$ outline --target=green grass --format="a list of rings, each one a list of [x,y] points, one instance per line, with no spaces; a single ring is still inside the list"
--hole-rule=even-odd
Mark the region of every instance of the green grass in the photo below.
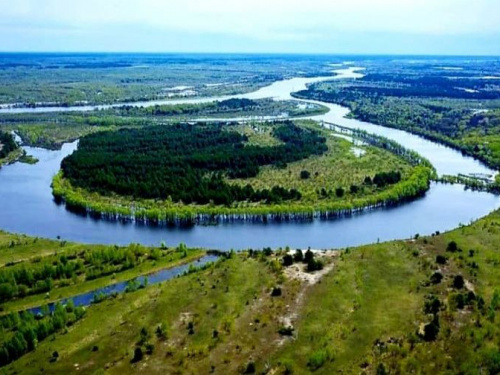
[[[360,157],[356,156],[352,150],[354,146],[351,142],[335,136],[335,133],[331,131],[321,130],[327,140],[328,151],[324,155],[311,157],[303,160],[288,164],[286,168],[279,168],[268,166],[264,167],[256,177],[247,179],[227,180],[229,182],[241,185],[251,184],[255,189],[270,188],[274,185],[282,186],[288,189],[295,188],[303,194],[302,202],[315,203],[322,201],[344,201],[349,199],[373,195],[380,191],[375,187],[362,186],[366,176],[372,177],[379,172],[401,171],[404,180],[411,174],[412,168],[406,161],[384,150],[369,146],[355,146],[366,153]],[[260,130],[253,132],[250,128],[247,132],[255,134],[254,136],[266,143],[270,142],[265,140],[268,132]],[[345,190],[347,196],[339,198],[335,196],[335,189],[340,187]],[[350,185],[358,185],[362,190],[356,194],[349,194]],[[301,179],[300,174],[304,169],[310,172],[311,177],[307,179]],[[327,197],[321,197],[320,192],[322,188],[331,193]],[[303,123],[317,130],[315,123],[307,122]]]
[[[492,320],[488,318],[488,308],[495,290],[499,290],[500,280],[498,244],[500,239],[500,213],[496,212],[474,224],[442,235],[405,242],[400,241],[357,248],[343,254],[334,271],[325,277],[320,284],[309,293],[296,328],[300,333],[297,339],[277,353],[274,364],[282,370],[287,366],[299,373],[308,372],[312,360],[322,352],[328,353],[327,359],[317,370],[317,374],[346,373],[352,374],[363,373],[373,374],[382,368],[388,373],[427,373],[465,374],[496,373],[498,366],[500,331],[495,311]],[[430,294],[436,295],[444,305],[439,314],[441,327],[436,341],[425,342],[415,334],[422,323],[430,322],[431,317],[423,312],[425,297]],[[455,307],[454,300],[456,293],[467,293],[452,288],[452,281],[455,275],[461,275],[470,282],[477,299],[484,299],[486,307],[481,308],[476,301],[462,310]],[[428,285],[429,276],[438,269],[443,273],[444,279],[439,285]],[[446,252],[447,244],[455,240],[461,250],[455,253]],[[448,258],[447,264],[443,266],[436,264],[436,255],[442,255]],[[472,248],[475,255],[469,255]],[[377,347],[376,342],[383,343]]]
[[[148,373],[204,373],[212,364],[221,372],[223,367],[233,374],[241,361],[245,361],[251,356],[263,356],[267,347],[256,334],[249,338],[241,334],[242,329],[255,332],[248,324],[255,315],[250,314],[252,305],[262,309],[272,302],[268,290],[275,283],[276,275],[270,272],[263,261],[235,257],[205,271],[176,279],[158,286],[153,286],[137,292],[125,294],[89,308],[86,317],[65,334],[57,335],[55,341],[48,340],[40,344],[36,351],[28,354],[7,369],[8,373],[17,368],[25,373],[38,373],[42,367],[48,373],[72,373],[77,366],[79,373],[91,374],[100,369],[106,369],[110,373],[133,373],[140,369]],[[150,340],[155,346],[154,354],[138,364],[129,363],[142,327],[146,327],[152,336]],[[154,333],[157,326],[162,323],[168,328],[168,339],[158,340]],[[55,349],[60,353],[59,361],[50,364],[48,359]],[[257,330],[269,333],[275,330],[273,325],[261,326]],[[194,333],[189,335],[188,328],[189,321],[194,323]],[[213,330],[218,330],[219,338],[213,339]],[[236,349],[235,341],[240,342],[240,349]],[[91,351],[94,346],[98,347],[98,351]]]

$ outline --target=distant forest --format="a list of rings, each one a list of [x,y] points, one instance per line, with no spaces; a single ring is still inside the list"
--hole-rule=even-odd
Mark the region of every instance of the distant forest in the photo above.
[[[103,132],[90,135],[81,139],[78,151],[62,161],[63,173],[74,185],[104,194],[114,193],[142,198],[171,199],[175,202],[206,204],[210,203],[227,205],[239,201],[277,203],[287,200],[296,200],[301,198],[300,192],[295,189],[288,190],[278,186],[269,189],[255,190],[249,184],[244,187],[228,184],[226,178],[247,178],[256,176],[263,165],[273,165],[279,168],[284,167],[289,163],[303,159],[315,154],[322,154],[327,151],[326,139],[316,132],[298,127],[293,122],[276,123],[272,135],[284,144],[272,147],[267,147],[245,144],[247,137],[238,133],[222,129],[220,124],[201,124],[197,125],[179,124],[168,126],[157,126],[138,129],[125,129],[115,132]]]

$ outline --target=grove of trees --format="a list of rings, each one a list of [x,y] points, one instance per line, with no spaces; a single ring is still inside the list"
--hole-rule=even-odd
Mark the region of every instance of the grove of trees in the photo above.
[[[301,198],[300,192],[295,189],[288,190],[276,185],[270,189],[255,190],[251,185],[239,186],[228,184],[225,178],[247,178],[256,176],[263,165],[271,165],[284,168],[289,163],[327,152],[326,139],[314,131],[296,126],[293,122],[276,123],[272,135],[283,143],[277,146],[261,146],[245,144],[247,136],[224,129],[218,124],[206,124],[190,125],[181,123],[169,126],[155,126],[138,129],[123,129],[116,132],[103,132],[90,135],[81,139],[78,151],[62,161],[62,170],[65,178],[69,179],[73,185],[104,194],[114,193],[142,198],[171,199],[175,202],[206,204],[210,203],[226,205],[239,201],[265,201],[269,203],[277,203],[288,200],[297,200]]]

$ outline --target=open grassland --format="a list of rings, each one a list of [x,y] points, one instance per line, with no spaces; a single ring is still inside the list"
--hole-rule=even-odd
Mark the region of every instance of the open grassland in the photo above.
[[[51,340],[40,343],[37,349],[3,369],[7,373],[34,373],[43,368],[45,372],[54,373],[78,371],[82,373],[133,373],[140,371],[151,373],[250,373],[299,374],[307,373],[386,374],[391,373],[496,374],[500,368],[498,344],[500,335],[496,314],[500,308],[498,287],[500,280],[498,244],[500,239],[500,213],[496,212],[470,225],[444,234],[342,250],[333,257],[319,252],[315,257],[324,261],[324,270],[312,272],[301,271],[300,263],[291,264],[282,251],[272,255],[267,251],[235,254],[208,268],[163,284],[119,296],[88,308],[84,318]],[[52,361],[54,350],[60,355]]]

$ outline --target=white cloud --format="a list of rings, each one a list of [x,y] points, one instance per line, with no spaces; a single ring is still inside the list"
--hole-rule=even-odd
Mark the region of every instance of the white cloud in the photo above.
[[[395,32],[437,34],[491,33],[500,31],[500,1],[493,0],[310,0],[306,2],[302,0],[253,0],[249,1],[207,0],[149,0],[135,1],[101,0],[16,0],[16,2],[0,0],[2,11],[0,20],[17,19],[21,22],[40,22],[64,24],[74,27],[88,28],[130,25],[150,26],[155,28],[238,34],[260,37],[275,33],[298,36],[303,30],[330,32]]]
[[[232,38],[239,37],[258,42],[302,42],[344,38],[348,33],[369,36],[373,34],[409,34],[427,36],[454,36],[458,37],[500,34],[500,0],[281,0],[75,0],[0,0],[0,26],[15,35],[15,30],[36,30],[42,39],[44,27],[53,38],[59,29],[61,39],[71,33],[78,33],[96,36],[100,35],[102,39],[115,37],[117,30],[126,30],[132,40],[139,39],[134,34],[135,29],[170,36],[180,33],[200,37],[208,34],[225,35]],[[33,33],[24,33],[22,40]],[[2,50],[2,38],[0,34],[0,50]]]

